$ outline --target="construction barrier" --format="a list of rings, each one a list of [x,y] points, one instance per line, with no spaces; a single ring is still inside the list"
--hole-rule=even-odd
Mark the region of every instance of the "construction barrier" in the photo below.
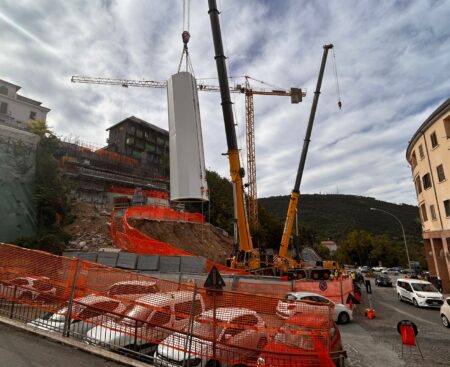
[[[77,259],[71,259],[9,245],[0,244],[0,314],[25,321],[32,326],[88,341],[92,343],[152,360],[155,366],[213,366],[215,361],[235,366],[331,366],[346,354],[341,350],[330,350],[331,346],[341,345],[334,340],[339,334],[333,321],[333,304],[288,301],[281,298],[221,290],[213,290],[198,286],[194,283],[182,284]]]
[[[133,196],[135,192],[135,189],[127,187],[120,186],[114,185],[109,185],[106,190],[108,192],[121,194],[129,196]],[[169,196],[167,192],[160,191],[154,190],[143,189],[139,189],[145,197],[157,198],[169,200]]]

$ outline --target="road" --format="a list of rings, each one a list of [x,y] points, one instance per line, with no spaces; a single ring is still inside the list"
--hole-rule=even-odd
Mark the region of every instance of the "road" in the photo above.
[[[355,320],[353,324],[343,325],[340,328],[342,335],[350,356],[348,366],[398,366],[404,365],[409,367],[418,366],[450,366],[450,330],[442,326],[438,308],[432,309],[415,308],[412,304],[405,302],[400,302],[397,298],[395,283],[396,277],[392,277],[394,285],[392,288],[376,287],[371,279],[372,288],[371,303],[376,312],[376,319],[368,320],[363,313],[369,305],[369,296],[363,292],[363,304],[359,305],[354,313]],[[401,356],[401,339],[396,328],[397,323],[405,318],[416,323],[419,331],[417,339],[425,360],[420,357],[419,350],[405,345],[403,360]]]
[[[16,328],[0,323],[0,366],[11,367],[95,367],[123,367],[124,365],[113,362],[73,348],[49,340],[20,330]]]

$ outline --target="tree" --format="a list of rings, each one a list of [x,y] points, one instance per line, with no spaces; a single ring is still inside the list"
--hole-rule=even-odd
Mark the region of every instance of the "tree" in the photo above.
[[[35,238],[18,239],[17,244],[27,247],[49,251],[55,253],[61,253],[65,247],[65,243],[68,239],[67,234],[62,230],[61,226],[64,222],[70,209],[69,196],[69,187],[67,183],[59,172],[58,163],[55,154],[59,144],[59,140],[48,127],[45,121],[31,121],[28,125],[29,130],[40,137],[36,152],[36,162],[35,185],[34,200],[37,211],[37,234]]]

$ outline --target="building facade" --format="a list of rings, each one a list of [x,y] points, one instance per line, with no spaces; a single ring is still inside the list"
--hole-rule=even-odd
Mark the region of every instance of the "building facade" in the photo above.
[[[422,232],[428,264],[430,272],[441,278],[445,292],[450,292],[450,97],[435,110],[419,128],[413,136],[407,148],[406,157],[411,166],[422,226]]]
[[[110,132],[109,133],[107,149],[114,152],[137,160],[143,168],[149,171],[156,176],[169,177],[169,132],[134,116],[131,116],[121,121],[106,130]]]
[[[16,128],[23,130],[27,130],[27,121],[34,120],[46,121],[47,114],[51,110],[42,106],[42,103],[27,97],[17,94],[21,87],[1,79],[0,80],[0,124]]]

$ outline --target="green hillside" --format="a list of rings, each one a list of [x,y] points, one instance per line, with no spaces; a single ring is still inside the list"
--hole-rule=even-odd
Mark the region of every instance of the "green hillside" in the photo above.
[[[397,238],[402,239],[401,227],[395,219],[387,214],[370,210],[371,207],[387,211],[398,217],[402,223],[408,240],[421,242],[421,230],[419,214],[417,207],[405,204],[399,205],[377,200],[373,198],[349,195],[324,195],[314,194],[312,195],[301,195],[298,206],[299,225],[313,229],[322,240],[331,239],[338,241],[343,240],[349,232],[354,230],[365,231],[376,235],[387,234],[393,239]],[[259,203],[272,213],[284,221],[290,196],[275,196],[259,199]]]
[[[298,213],[300,233],[300,246],[307,244],[312,245],[328,239],[335,240],[341,248],[337,255],[338,260],[360,264],[369,262],[374,264],[381,261],[388,266],[401,265],[406,265],[405,249],[400,225],[394,218],[387,214],[377,211],[370,210],[371,207],[387,211],[398,217],[404,227],[411,259],[420,261],[423,267],[427,266],[421,236],[421,228],[419,214],[417,207],[404,204],[399,205],[377,200],[373,198],[348,195],[315,195],[301,195],[298,207]],[[278,196],[259,199],[259,203],[269,212],[284,221],[289,201],[289,196]]]

